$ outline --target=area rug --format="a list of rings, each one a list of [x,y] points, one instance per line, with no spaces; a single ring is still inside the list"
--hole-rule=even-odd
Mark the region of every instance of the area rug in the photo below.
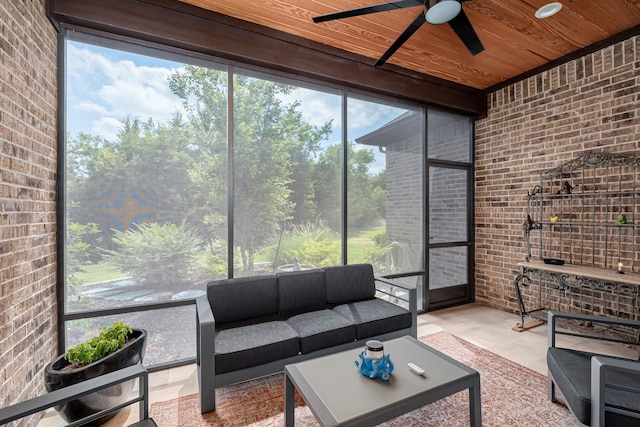
[[[547,395],[547,379],[544,375],[526,368],[445,332],[438,332],[419,338],[423,342],[477,370],[481,376],[481,393],[483,426],[496,427],[518,426],[535,427],[559,426],[568,427],[579,425],[566,407],[550,402]],[[217,411],[203,415],[199,411],[198,396],[194,394],[176,399],[152,404],[150,414],[160,427],[202,427],[206,426],[227,427],[245,426],[258,427],[283,426],[284,386],[282,373],[263,378],[222,388],[217,391]],[[382,424],[387,427],[430,426],[457,427],[469,425],[468,391],[463,391]],[[296,392],[295,426],[311,427],[319,425]]]

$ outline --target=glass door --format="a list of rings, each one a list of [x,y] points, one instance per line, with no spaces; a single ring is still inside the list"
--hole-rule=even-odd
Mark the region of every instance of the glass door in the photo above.
[[[449,166],[434,164],[429,164],[429,210],[428,283],[427,308],[436,308],[440,306],[449,305],[472,300],[470,284],[471,243],[469,239],[470,209],[468,197],[468,190],[470,183],[470,170]]]
[[[473,281],[473,190],[472,135],[473,125],[471,119],[440,111],[429,111],[428,122],[427,171],[427,231],[428,239],[425,271],[427,280],[424,295],[424,309],[429,310],[473,301],[474,296]]]

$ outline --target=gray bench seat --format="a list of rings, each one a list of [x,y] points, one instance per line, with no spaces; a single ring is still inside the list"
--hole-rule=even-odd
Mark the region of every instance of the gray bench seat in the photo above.
[[[300,351],[300,342],[298,332],[283,321],[271,321],[267,322],[219,330],[216,335],[216,361],[215,368],[216,374],[220,374],[262,364],[297,355]]]
[[[356,327],[352,322],[329,309],[321,310],[299,314],[288,319],[287,323],[293,327],[298,333],[300,340],[301,353],[306,354],[317,350],[351,342],[356,341]]]
[[[391,332],[399,328],[403,329],[411,327],[412,321],[411,313],[393,304],[383,300],[374,298],[370,300],[356,302],[340,305],[333,309],[334,312],[347,319],[355,325],[357,339],[360,340],[373,337],[384,333]]]

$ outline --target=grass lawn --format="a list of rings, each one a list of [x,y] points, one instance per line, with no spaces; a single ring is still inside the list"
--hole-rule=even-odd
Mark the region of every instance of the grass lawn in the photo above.
[[[368,262],[365,258],[366,254],[366,248],[373,245],[373,237],[386,231],[386,225],[380,225],[380,226],[365,230],[362,231],[355,236],[348,239],[347,242],[347,247],[348,263],[352,264],[357,263]]]
[[[116,267],[112,265],[104,263],[87,265],[82,267],[82,271],[77,274],[78,278],[82,280],[86,284],[105,281],[125,277],[127,276]]]
[[[357,238],[364,238],[373,239],[376,235],[387,232],[386,231],[386,226],[387,225],[383,224],[381,225],[376,227],[361,231],[356,237]]]

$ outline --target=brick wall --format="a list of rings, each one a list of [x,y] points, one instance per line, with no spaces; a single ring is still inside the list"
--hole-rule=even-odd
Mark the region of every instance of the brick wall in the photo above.
[[[510,311],[517,311],[513,275],[518,271],[516,263],[524,260],[525,248],[522,227],[526,214],[526,195],[540,180],[540,171],[560,165],[589,152],[637,153],[640,146],[640,111],[638,102],[640,91],[640,37],[636,36],[489,94],[488,117],[476,122],[476,201],[475,205],[476,259],[476,301],[490,306]]]
[[[411,271],[422,268],[422,250],[424,242],[422,198],[423,188],[423,171],[424,165],[423,158],[422,141],[418,129],[415,135],[388,145],[386,149],[386,193],[387,197],[386,226],[387,244],[394,242],[401,242],[409,245],[415,258],[411,260],[411,267],[407,269]]]
[[[56,99],[57,95],[56,58],[56,32],[46,17],[44,0],[0,0],[0,122],[0,367],[0,407],[43,393],[42,369],[57,353],[55,281],[56,277],[56,222],[55,189],[57,153],[56,148]]]

